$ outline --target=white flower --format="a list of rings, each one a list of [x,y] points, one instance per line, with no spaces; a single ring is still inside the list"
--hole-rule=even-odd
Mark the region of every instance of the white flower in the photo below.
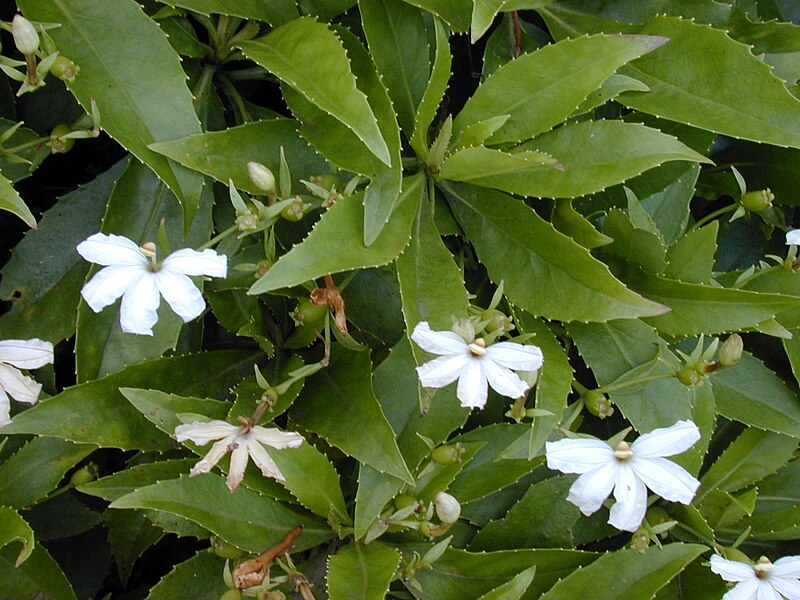
[[[779,600],[783,598],[790,600],[800,600],[800,556],[790,556],[781,558],[774,563],[762,556],[756,565],[725,559],[715,554],[711,559],[711,570],[728,582],[737,582],[737,585],[723,596],[723,600]]]
[[[511,370],[534,371],[542,367],[543,357],[541,350],[536,346],[507,342],[496,343],[487,347],[480,338],[469,344],[459,335],[451,331],[432,331],[427,322],[420,322],[415,327],[411,337],[423,350],[441,356],[416,368],[422,387],[442,388],[458,379],[457,395],[463,407],[482,408],[487,401],[487,382],[498,393],[511,398],[520,398],[531,387]]]
[[[191,469],[190,476],[209,472],[227,452],[231,451],[230,467],[227,479],[227,487],[232,491],[239,485],[243,478],[249,455],[265,477],[270,477],[283,481],[284,477],[273,460],[260,444],[264,444],[277,449],[296,448],[302,444],[303,438],[300,434],[293,432],[284,432],[274,428],[266,428],[259,426],[235,425],[219,420],[214,420],[205,423],[197,422],[177,426],[174,433],[178,442],[189,440],[201,446],[213,440],[217,440],[206,455]]]
[[[41,385],[28,376],[22,374],[19,369],[34,369],[52,363],[54,359],[52,343],[36,339],[29,340],[10,340],[0,341],[0,427],[10,423],[10,404],[9,395],[18,401],[33,404],[37,401],[41,390]]]
[[[200,252],[190,249],[182,249],[172,253],[160,263],[155,261],[155,251],[151,244],[139,247],[131,240],[122,236],[98,233],[91,236],[77,246],[77,251],[85,260],[105,266],[83,287],[81,295],[94,312],[99,312],[122,296],[120,311],[120,324],[124,332],[145,335],[153,335],[152,328],[158,318],[157,311],[162,295],[174,312],[186,322],[195,318],[203,312],[205,304],[201,293],[188,276],[206,275],[213,277],[225,277],[227,272],[227,257],[209,249]]]
[[[612,491],[616,501],[611,509],[609,523],[621,530],[634,531],[638,529],[644,517],[647,506],[647,487],[668,501],[690,504],[700,483],[681,467],[663,457],[682,453],[700,439],[700,432],[695,424],[686,419],[668,428],[661,428],[640,436],[632,445],[622,442],[615,448],[598,439],[566,439],[546,444],[547,467],[566,473],[577,473],[581,475],[571,486],[567,500],[579,507],[582,513],[587,516],[596,512]]]
[[[800,245],[800,229],[794,229],[786,233],[786,245]]]

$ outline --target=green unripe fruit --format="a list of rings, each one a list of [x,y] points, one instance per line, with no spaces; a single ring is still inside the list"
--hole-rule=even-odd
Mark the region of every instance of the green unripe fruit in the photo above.
[[[632,536],[631,541],[631,547],[640,552],[644,552],[649,547],[650,543],[650,535],[648,530],[641,528],[635,532]]]
[[[228,543],[220,538],[215,536],[211,538],[211,548],[213,553],[221,558],[232,559],[239,559],[244,553],[243,551]]]
[[[299,304],[295,310],[290,314],[296,326],[300,326],[306,324],[313,324],[322,321],[328,310],[327,305],[316,306],[310,299],[304,299]]]
[[[455,462],[460,462],[465,448],[459,444],[447,445],[440,446],[434,449],[431,455],[431,460],[436,463],[444,465],[451,464]]]
[[[604,419],[614,414],[614,409],[609,398],[597,390],[591,390],[582,395],[582,399],[587,410],[593,415],[601,419]]]
[[[774,195],[769,188],[762,190],[754,191],[745,193],[740,199],[740,203],[748,212],[758,212],[770,208],[774,199]]]
[[[483,321],[488,321],[484,328],[486,332],[493,332],[498,330],[505,331],[509,331],[513,328],[513,324],[511,318],[500,311],[496,309],[487,309],[482,312],[481,319]]]
[[[236,589],[230,589],[221,595],[219,600],[241,600],[242,596],[240,591]]]
[[[677,372],[676,375],[680,382],[689,387],[697,385],[701,380],[701,376],[696,369],[685,367]]]
[[[282,209],[280,215],[282,218],[291,222],[298,222],[303,218],[305,206],[301,198],[295,198],[293,202]]]
[[[73,82],[80,69],[78,65],[67,57],[59,55],[50,67],[49,72],[56,77],[62,80]]]
[[[79,486],[91,482],[97,478],[97,468],[91,463],[82,467],[73,473],[70,478],[70,484],[73,486]]]
[[[52,129],[50,135],[50,140],[49,144],[53,153],[66,153],[73,147],[75,140],[71,138],[62,137],[72,132],[72,128],[66,124],[59,124]]]

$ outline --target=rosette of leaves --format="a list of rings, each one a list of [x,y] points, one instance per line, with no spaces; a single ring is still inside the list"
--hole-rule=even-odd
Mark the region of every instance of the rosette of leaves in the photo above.
[[[591,586],[598,598],[720,598],[726,586],[706,565],[711,552],[737,549],[753,559],[798,554],[797,462],[800,290],[795,253],[786,255],[783,232],[793,224],[800,124],[800,17],[791,2],[459,0],[147,1],[17,0],[17,8],[80,70],[72,82],[48,78],[45,87],[15,101],[16,83],[6,81],[0,110],[5,132],[24,119],[2,142],[0,200],[6,224],[47,210],[24,240],[10,224],[0,296],[11,303],[0,319],[0,339],[43,339],[58,344],[56,370],[35,373],[50,397],[17,413],[0,434],[0,580],[8,597],[216,598],[226,592],[225,556],[239,562],[276,548],[299,525],[304,529],[270,567],[277,587],[288,595],[303,587],[287,573],[301,573],[313,593],[334,598],[571,598]],[[544,468],[543,444],[569,431],[607,437],[628,427],[644,432],[690,419],[701,429],[702,440],[676,460],[703,483],[689,507],[653,501],[638,541],[608,526],[606,508],[586,519],[565,498],[574,479]],[[203,284],[210,309],[205,319],[186,324],[164,309],[150,338],[122,333],[114,307],[95,315],[79,298],[90,271],[74,247],[97,230],[175,248],[208,244],[228,255],[231,277]],[[488,305],[502,283],[496,306],[544,351],[544,366],[526,404],[535,418],[508,419],[506,400],[491,394],[486,409],[470,416],[447,387],[434,393],[419,386],[414,368],[428,359],[407,337],[420,320],[438,331]],[[283,387],[265,419],[303,433],[307,444],[271,453],[286,481],[265,480],[251,469],[232,495],[220,470],[190,479],[188,472],[203,449],[179,446],[171,435],[187,414],[231,421],[251,413],[264,392],[263,380]],[[248,178],[251,160],[276,173],[278,202],[300,195],[307,212],[245,232],[238,227],[228,185],[270,207],[274,200]],[[290,315],[329,274],[343,294],[349,333],[331,327],[334,315],[300,324]],[[40,145],[59,122],[106,132],[99,139],[78,139],[67,157],[44,158]],[[432,540],[419,531],[441,491],[461,503],[460,519]],[[703,339],[742,332],[747,350],[736,365],[719,367]],[[740,197],[739,176],[750,191],[771,188],[774,205],[729,223]],[[579,390],[603,391],[617,410],[605,423],[583,411]],[[328,364],[307,377],[292,375],[322,359],[328,349]],[[20,59],[6,43],[3,57]]]

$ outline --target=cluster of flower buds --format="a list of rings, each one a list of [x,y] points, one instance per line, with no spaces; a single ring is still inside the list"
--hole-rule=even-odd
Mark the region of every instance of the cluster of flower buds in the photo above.
[[[714,339],[708,347],[704,347],[704,340],[702,335],[693,351],[687,355],[679,350],[677,351],[683,359],[684,365],[675,372],[675,376],[680,382],[689,387],[699,385],[710,375],[722,369],[733,366],[738,363],[742,356],[743,350],[743,340],[738,333],[731,334],[720,346],[718,339]],[[713,360],[718,347],[719,351],[718,358]]]

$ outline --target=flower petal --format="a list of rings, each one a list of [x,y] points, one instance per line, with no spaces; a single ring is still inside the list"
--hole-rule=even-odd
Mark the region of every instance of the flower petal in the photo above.
[[[239,432],[242,426],[236,426],[220,420],[214,420],[207,422],[195,422],[188,424],[183,424],[176,427],[174,433],[178,442],[183,442],[189,440],[200,446],[204,445],[213,440],[229,437],[231,442]]]
[[[144,335],[153,335],[152,328],[158,320],[157,310],[160,303],[160,298],[154,273],[143,273],[137,282],[129,287],[123,295],[120,310],[120,324],[123,332]]]
[[[548,468],[566,473],[574,473],[583,474],[608,464],[617,462],[614,456],[614,450],[606,443],[594,438],[581,438],[577,439],[567,439],[546,443],[546,458]]]
[[[599,510],[604,500],[611,494],[614,484],[616,471],[619,464],[615,461],[604,464],[598,468],[580,475],[570,488],[567,500],[578,507],[584,515],[588,516]]]
[[[783,600],[783,598],[777,591],[769,580],[758,580],[758,585],[756,599],[759,600]]]
[[[232,491],[236,489],[243,479],[247,463],[249,451],[248,450],[248,440],[243,436],[238,436],[232,444],[233,449],[231,454],[229,471],[226,483],[227,487]]]
[[[17,401],[33,404],[37,401],[42,388],[41,384],[37,382],[28,376],[24,375],[17,369],[8,365],[0,364],[0,387]]]
[[[155,274],[155,280],[159,291],[175,313],[185,322],[189,322],[199,316],[204,310],[206,305],[202,295],[199,290],[188,276],[163,270]]]
[[[470,358],[461,372],[458,383],[457,390],[457,397],[461,402],[461,407],[476,408],[483,408],[486,404],[488,392],[487,385],[487,380],[484,374],[480,361]]]
[[[652,458],[641,458],[637,454],[627,462],[647,487],[666,500],[673,502],[679,502],[686,505],[690,504],[699,486],[700,482],[680,466],[665,458],[658,457]]]
[[[794,229],[786,233],[786,245],[800,245],[800,229]]]
[[[710,558],[710,567],[712,571],[726,581],[733,582],[741,582],[756,578],[753,566],[742,562],[727,559],[715,554]]]
[[[790,600],[800,599],[800,582],[795,579],[790,579],[776,576],[774,571],[773,571],[767,581],[775,590]]]
[[[504,367],[497,364],[487,355],[477,359],[489,384],[499,394],[515,399],[524,395],[529,388],[528,384],[520,379],[514,372]]]
[[[423,387],[441,388],[447,386],[458,378],[470,362],[474,362],[474,358],[467,354],[456,356],[453,355],[443,356],[428,362],[416,368],[420,382]]]
[[[214,443],[209,451],[199,462],[194,465],[190,471],[190,476],[195,476],[202,473],[208,473],[229,450],[229,444],[233,441],[228,438],[225,438]]]
[[[470,355],[467,343],[457,334],[451,331],[434,331],[430,330],[429,324],[425,321],[417,323],[412,333],[411,339],[424,350],[431,353],[439,355]]]
[[[786,556],[775,561],[772,575],[773,575],[785,578],[800,578],[800,556]]]
[[[609,523],[621,530],[633,532],[639,528],[644,518],[647,506],[647,491],[645,485],[636,475],[633,469],[624,462],[620,462],[617,472],[614,488],[615,503],[611,509]]]
[[[185,248],[172,253],[162,262],[162,269],[176,273],[191,276],[199,276],[203,275],[224,278],[227,274],[227,256],[208,249],[201,251]]]
[[[721,600],[757,600],[757,596],[759,587],[759,580],[754,577],[753,578],[738,584],[723,596]]]
[[[8,396],[2,388],[0,388],[0,428],[1,428],[11,422],[10,413],[10,400]]]
[[[510,342],[500,342],[486,347],[486,355],[501,366],[515,370],[530,371],[534,371],[540,368],[543,363],[543,355],[539,347],[531,345],[526,345]]]
[[[248,446],[250,456],[255,464],[259,467],[263,476],[272,478],[282,481],[286,480],[277,465],[262,445],[256,442],[251,442]]]
[[[125,237],[112,234],[107,235],[98,233],[91,236],[77,246],[76,250],[87,261],[105,266],[113,265],[118,266],[140,266],[146,269],[148,261],[135,242]]]
[[[53,348],[53,343],[37,339],[31,339],[29,340],[8,340],[0,341],[0,362],[8,364],[18,368],[27,369],[32,369],[39,368],[54,361]]]
[[[104,308],[112,304],[125,293],[128,288],[137,283],[140,278],[146,274],[145,269],[135,266],[110,266],[102,269],[95,274],[90,281],[86,283],[81,291],[81,295],[91,309],[95,312],[99,312]]]
[[[289,448],[296,448],[300,446],[304,440],[303,436],[295,432],[285,432],[275,428],[267,428],[259,426],[254,426],[250,431],[248,435],[249,439],[254,439],[261,443],[278,449]]]
[[[671,456],[682,453],[696,443],[700,438],[700,430],[692,421],[684,420],[677,422],[669,428],[659,428],[641,436],[630,446],[635,455],[645,458]]]

